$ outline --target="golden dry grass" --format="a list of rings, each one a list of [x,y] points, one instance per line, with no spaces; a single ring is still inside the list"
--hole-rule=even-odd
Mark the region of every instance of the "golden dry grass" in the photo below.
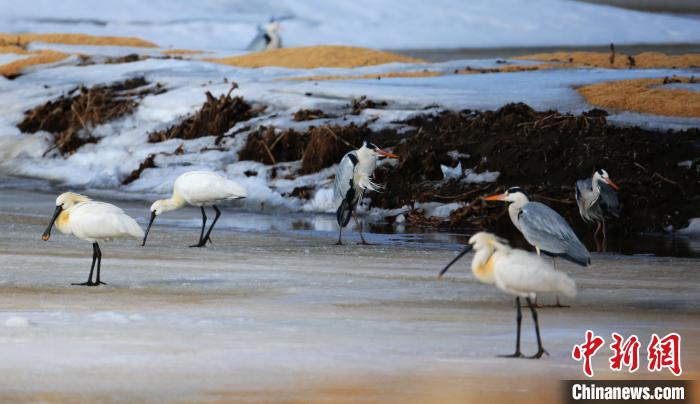
[[[0,44],[6,44],[24,46],[31,42],[42,42],[59,44],[78,45],[112,46],[149,47],[157,47],[157,45],[151,42],[139,38],[133,37],[98,36],[83,34],[77,34],[55,33],[44,34],[26,33],[22,34],[0,33]]]
[[[191,55],[202,54],[205,52],[200,50],[178,49],[167,49],[169,50],[164,50],[160,52],[161,54],[168,55]]]
[[[392,53],[357,47],[324,45],[326,46],[316,46],[278,49],[223,58],[209,58],[204,60],[218,63],[242,67],[248,67],[252,68],[270,66],[293,68],[316,68],[320,67],[343,68],[349,68],[378,65],[396,62],[407,63],[424,63],[422,59],[411,58]]]
[[[281,81],[316,81],[339,80],[371,79],[396,78],[407,78],[428,77],[441,76],[440,72],[425,70],[421,71],[393,72],[376,74],[350,75],[334,75],[320,76],[322,75],[300,77],[282,78]]]
[[[615,81],[598,83],[579,88],[578,92],[583,95],[587,102],[594,105],[612,109],[659,115],[685,117],[700,118],[700,92],[670,88],[663,88],[664,79],[658,78],[656,79],[639,79]],[[673,77],[683,82],[689,82],[690,78],[680,77]]]
[[[8,78],[15,77],[21,74],[24,69],[30,66],[42,64],[53,63],[60,61],[68,57],[69,55],[61,52],[50,50],[27,51],[21,48],[13,46],[0,46],[0,54],[5,53],[27,54],[31,56],[0,65],[0,74]]]
[[[612,65],[610,59],[611,53],[601,52],[556,52],[552,53],[541,53],[516,57],[513,59],[558,62],[578,67],[586,66],[608,68],[683,68],[700,67],[700,54],[694,53],[675,55],[669,55],[657,52],[645,52],[632,56],[634,60],[634,65],[632,66],[628,55],[621,53],[616,53]]]

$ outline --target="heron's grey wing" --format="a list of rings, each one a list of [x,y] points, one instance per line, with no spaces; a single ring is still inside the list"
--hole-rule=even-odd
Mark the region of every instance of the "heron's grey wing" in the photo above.
[[[260,51],[264,50],[269,42],[269,37],[265,31],[258,27],[258,32],[254,38],[246,48],[246,50],[253,51]]]
[[[552,255],[561,256],[581,265],[587,265],[590,261],[590,255],[588,251],[578,238],[571,227],[562,216],[548,206],[538,202],[530,202],[524,205],[518,217],[518,221],[523,234],[529,243]]]
[[[579,210],[581,216],[584,220],[588,222],[592,221],[589,212],[592,202],[592,181],[591,177],[586,179],[578,180],[575,185],[575,197]]]
[[[342,200],[346,198],[348,192],[353,186],[354,171],[357,160],[353,150],[344,156],[336,169],[336,173],[334,185],[334,206],[339,207],[342,201]]]
[[[606,183],[600,183],[600,197],[599,202],[602,209],[605,215],[617,218],[620,216],[620,206],[618,197],[616,191],[610,186]]]

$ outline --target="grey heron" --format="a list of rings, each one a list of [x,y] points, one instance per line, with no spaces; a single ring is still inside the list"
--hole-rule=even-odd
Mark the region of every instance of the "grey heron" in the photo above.
[[[226,201],[245,198],[247,194],[246,190],[239,184],[217,173],[209,171],[190,171],[179,176],[174,182],[172,195],[169,199],[158,200],[153,203],[150,209],[151,213],[150,220],[143,239],[142,246],[144,246],[151,227],[156,217],[166,212],[182,208],[187,204],[200,207],[203,220],[198,243],[189,247],[204,247],[209,240],[211,232],[221,214],[216,204]],[[208,231],[204,234],[207,218],[203,206],[212,206],[215,212],[215,217]]]
[[[263,27],[258,27],[258,31],[255,38],[250,43],[245,50],[254,51],[262,51],[282,48],[282,41],[280,33],[282,26],[277,20],[271,18],[270,22]]]
[[[486,201],[503,201],[510,202],[508,210],[511,221],[529,243],[535,247],[538,255],[542,253],[554,257],[560,257],[582,266],[590,266],[590,253],[578,238],[571,227],[562,216],[545,204],[538,202],[531,202],[524,191],[519,187],[510,187],[505,193],[486,197]],[[556,306],[562,307],[557,296]]]
[[[339,226],[339,236],[337,244],[342,246],[342,228],[348,225],[351,214],[360,229],[361,244],[368,244],[364,238],[361,226],[357,218],[356,207],[363,197],[365,192],[378,190],[379,186],[372,181],[372,176],[376,167],[377,159],[381,156],[398,159],[400,157],[381,149],[372,143],[364,141],[360,148],[346,153],[337,167],[334,184],[334,206],[338,206],[336,213]]]
[[[563,273],[556,270],[553,265],[540,257],[522,250],[511,248],[506,241],[501,239],[490,233],[480,232],[472,236],[469,240],[469,245],[439,273],[439,278],[460,258],[473,249],[475,253],[471,265],[471,270],[478,280],[487,284],[493,284],[502,291],[515,296],[517,332],[515,353],[505,357],[523,358],[520,348],[521,322],[522,318],[520,302],[520,297],[524,297],[531,311],[535,327],[538,347],[538,352],[529,358],[539,358],[544,354],[549,354],[543,347],[540,335],[537,312],[531,300],[539,292],[551,292],[560,293],[568,297],[576,297],[576,286],[573,280]]]
[[[608,173],[603,169],[599,167],[595,167],[594,172],[591,178],[578,180],[575,185],[575,195],[581,217],[588,223],[594,223],[597,225],[594,235],[594,240],[598,243],[597,235],[602,229],[603,239],[603,249],[605,249],[606,233],[606,219],[613,218],[618,218],[620,215],[620,206],[616,191],[620,189],[609,177]]]
[[[93,249],[92,264],[88,280],[83,283],[73,283],[73,285],[88,286],[98,286],[105,283],[101,281],[100,276],[102,254],[98,242],[127,237],[140,238],[145,234],[136,221],[115,205],[92,200],[88,197],[71,192],[66,192],[57,197],[55,210],[50,222],[42,236],[43,241],[48,241],[51,235],[51,231],[54,224],[63,234],[71,234],[78,238],[92,243]],[[96,262],[97,268],[95,281],[92,280]]]

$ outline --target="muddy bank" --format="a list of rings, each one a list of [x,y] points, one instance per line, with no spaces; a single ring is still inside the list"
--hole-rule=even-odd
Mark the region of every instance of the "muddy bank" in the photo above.
[[[53,142],[55,148],[63,155],[70,155],[85,144],[98,142],[98,138],[91,133],[92,129],[96,126],[117,119],[134,111],[142,98],[147,95],[164,93],[166,89],[159,83],[151,86],[142,76],[109,85],[98,85],[88,88],[81,86],[56,99],[45,103],[25,112],[24,119],[16,126],[24,133],[35,133],[39,131],[46,131],[54,134]]]
[[[609,225],[611,233],[627,235],[686,227],[689,219],[700,216],[698,205],[700,186],[699,156],[700,130],[696,129],[680,132],[660,132],[641,129],[616,127],[608,124],[605,111],[595,109],[578,116],[563,114],[553,111],[538,112],[523,104],[510,104],[496,111],[472,111],[448,112],[435,116],[420,116],[404,123],[414,129],[407,131],[385,130],[380,133],[356,125],[340,126],[320,125],[302,133],[291,130],[276,133],[272,128],[252,134],[239,157],[243,160],[253,160],[269,164],[284,161],[302,160],[300,175],[316,172],[337,162],[344,153],[358,146],[366,139],[393,150],[402,157],[397,165],[382,165],[375,173],[376,181],[385,185],[382,192],[371,194],[370,207],[392,209],[420,202],[464,202],[469,204],[453,212],[449,218],[427,218],[418,210],[405,216],[413,224],[451,228],[490,228],[506,234],[514,231],[503,204],[481,202],[480,197],[514,185],[522,186],[534,199],[547,203],[561,213],[577,230],[586,231],[574,199],[575,180],[591,176],[595,165],[604,166],[621,188],[622,217]],[[443,168],[454,169],[458,164],[463,169],[449,178],[444,178]]]

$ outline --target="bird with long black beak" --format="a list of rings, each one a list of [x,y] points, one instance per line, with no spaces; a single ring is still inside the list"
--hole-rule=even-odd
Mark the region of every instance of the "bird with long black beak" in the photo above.
[[[64,234],[72,234],[82,240],[92,242],[93,248],[93,256],[91,268],[87,282],[82,283],[75,283],[72,285],[91,286],[97,286],[105,283],[101,281],[100,276],[102,254],[98,242],[125,237],[132,237],[140,239],[145,233],[135,220],[124,213],[122,209],[108,203],[93,201],[85,196],[70,192],[66,192],[58,196],[56,200],[56,206],[50,222],[42,236],[43,241],[48,241],[51,235],[51,231],[54,225]],[[93,282],[93,273],[95,269],[97,263],[96,279]]]
[[[590,253],[579,239],[569,224],[561,215],[545,204],[529,200],[525,192],[519,187],[510,187],[505,193],[484,197],[488,201],[502,201],[509,202],[508,212],[513,225],[521,232],[528,243],[535,247],[538,255],[542,253],[554,257],[560,257],[584,267],[590,265]],[[564,307],[557,296],[555,306]]]
[[[576,296],[576,286],[573,280],[563,273],[556,270],[552,264],[538,256],[522,250],[511,248],[505,240],[501,239],[490,233],[480,232],[472,236],[469,240],[469,245],[445,267],[441,271],[437,277],[442,277],[454,263],[471,251],[475,251],[471,264],[471,271],[480,282],[487,284],[492,284],[502,291],[515,296],[516,316],[517,331],[515,352],[504,357],[523,358],[520,346],[521,323],[522,317],[520,299],[525,299],[531,312],[535,327],[538,349],[537,353],[528,358],[536,359],[548,353],[543,347],[539,329],[538,314],[532,301],[538,292],[552,292],[559,293],[572,298]]]
[[[222,212],[215,205],[228,201],[240,199],[247,197],[247,191],[239,184],[217,173],[210,171],[190,171],[179,176],[174,182],[172,195],[169,199],[158,200],[153,203],[150,209],[151,213],[149,223],[141,246],[145,246],[150,229],[157,216],[167,212],[182,208],[187,204],[200,207],[202,218],[202,225],[198,242],[190,247],[204,247],[210,240],[211,233]],[[205,230],[207,219],[204,206],[212,206],[215,212],[215,218],[205,235]]]
[[[342,228],[347,226],[352,215],[360,231],[361,244],[370,244],[364,239],[362,226],[358,219],[356,209],[366,191],[376,191],[381,188],[371,180],[379,157],[386,157],[398,160],[399,156],[384,150],[365,140],[359,149],[348,152],[341,160],[336,170],[334,186],[334,206],[336,206],[336,216],[339,227],[339,236],[336,244],[342,245]]]
[[[593,236],[599,250],[606,251],[606,219],[619,218],[620,214],[620,205],[617,194],[620,189],[609,177],[607,171],[599,167],[595,167],[592,177],[586,179],[578,180],[575,185],[575,196],[581,217],[585,222],[598,224]],[[602,243],[600,243],[597,237],[602,228]]]

